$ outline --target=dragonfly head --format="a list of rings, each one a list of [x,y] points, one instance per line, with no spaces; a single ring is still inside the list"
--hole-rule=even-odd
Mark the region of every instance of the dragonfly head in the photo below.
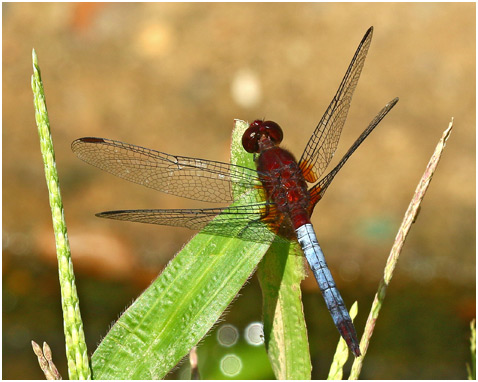
[[[283,133],[281,127],[277,123],[270,121],[255,120],[244,133],[242,139],[242,144],[245,150],[250,153],[259,153],[261,144],[269,144],[276,145],[280,144],[283,138]]]

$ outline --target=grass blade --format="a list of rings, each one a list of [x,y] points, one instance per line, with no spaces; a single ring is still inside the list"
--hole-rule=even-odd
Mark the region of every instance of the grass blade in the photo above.
[[[33,73],[31,83],[34,97],[35,117],[40,139],[40,145],[43,159],[51,209],[59,269],[59,275],[66,347],[69,375],[70,379],[90,379],[91,375],[82,323],[70,249],[60,190],[59,180],[56,166],[55,157],[48,116],[45,97],[38,60],[34,49],[32,53],[33,65]]]
[[[304,257],[297,243],[274,242],[259,265],[257,274],[260,282],[263,296],[263,312],[265,343],[271,365],[277,379],[311,379],[311,366],[308,339],[302,304],[300,284],[305,277]]]
[[[467,363],[467,369],[468,379],[471,380],[476,380],[476,321],[477,320],[473,319],[470,324],[471,335],[470,336],[470,343],[471,361],[471,365]]]
[[[355,359],[354,361],[349,379],[358,379],[374,328],[386,294],[387,289],[389,285],[403,245],[412,225],[416,220],[421,202],[425,195],[444,149],[446,142],[450,135],[453,125],[453,118],[448,127],[444,132],[433,154],[417,187],[405,215],[396,237],[384,270],[384,276],[380,283],[371,308],[360,344],[360,348],[363,356]]]

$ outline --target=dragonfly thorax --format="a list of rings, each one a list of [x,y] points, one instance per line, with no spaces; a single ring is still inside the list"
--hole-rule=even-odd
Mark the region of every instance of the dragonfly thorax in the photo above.
[[[295,158],[292,153],[276,145],[266,150],[262,150],[256,160],[257,170],[259,174],[259,178],[266,192],[267,199],[275,204],[277,211],[292,219],[292,225],[295,229],[305,222],[309,222],[308,210],[310,203],[310,196],[307,189],[307,185],[305,180]]]

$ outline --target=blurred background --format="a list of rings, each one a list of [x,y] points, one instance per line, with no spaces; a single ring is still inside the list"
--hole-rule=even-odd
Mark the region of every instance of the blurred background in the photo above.
[[[358,299],[357,331],[361,335],[386,260],[402,218],[432,152],[451,119],[455,117],[455,126],[415,224],[406,242],[371,343],[361,377],[365,379],[464,379],[469,361],[469,323],[475,316],[475,64],[475,3],[305,3],[297,4],[67,3],[3,3],[3,379],[42,379],[42,375],[29,341],[48,342],[63,378],[67,376],[54,239],[30,89],[32,47],[38,54],[45,89],[89,353],[93,352],[113,321],[143,291],[194,233],[188,230],[96,219],[94,213],[110,209],[208,207],[201,203],[166,195],[115,178],[78,160],[69,148],[72,140],[84,136],[106,137],[170,153],[228,162],[232,120],[272,119],[284,127],[284,145],[299,157],[334,94],[365,31],[373,24],[375,33],[334,161],[338,160],[387,101],[399,96],[401,100],[346,165],[316,209],[313,218],[319,240],[348,307]],[[261,291],[254,276],[198,349],[202,378],[274,378],[262,346],[249,345],[246,327],[261,320]],[[338,336],[312,276],[302,283],[314,378],[326,378]],[[187,361],[167,377],[187,379]],[[232,344],[220,338],[223,328],[237,337]]]

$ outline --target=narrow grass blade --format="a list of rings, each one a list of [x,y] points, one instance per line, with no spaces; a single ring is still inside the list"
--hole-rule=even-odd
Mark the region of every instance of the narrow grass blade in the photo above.
[[[477,320],[473,319],[470,324],[471,335],[470,336],[470,342],[471,360],[471,364],[467,364],[467,369],[468,379],[471,380],[476,380],[476,321]]]
[[[59,269],[64,328],[69,375],[70,379],[90,379],[91,376],[79,305],[79,300],[77,294],[65,219],[62,202],[58,175],[55,160],[55,156],[51,134],[45,96],[37,57],[34,49],[32,53],[33,65],[33,72],[31,83],[34,97],[35,117],[40,139],[40,145],[43,159],[51,209]]]
[[[416,220],[421,202],[423,199],[439,162],[441,156],[445,147],[446,142],[450,135],[453,125],[453,118],[448,127],[444,132],[429,162],[412,198],[396,237],[384,270],[384,276],[380,283],[369,314],[361,341],[360,346],[363,356],[355,359],[354,361],[349,379],[358,379],[374,328],[389,285],[403,245],[412,225]]]
[[[348,359],[349,353],[349,349],[344,339],[340,337],[336,350],[327,379],[330,380],[341,380],[343,377],[343,368]],[[353,323],[353,321],[358,313],[358,304],[356,300],[351,308],[349,313]]]
[[[254,271],[268,247],[268,244],[246,242],[239,239],[198,234],[179,252],[147,290],[125,311],[103,340],[93,355],[92,359],[93,375],[95,379],[163,379],[190,351],[207,333],[231,302]],[[241,132],[248,125],[237,121],[233,139],[231,159],[236,165],[250,161],[250,155],[239,149]]]
[[[311,379],[311,366],[308,339],[302,304],[300,284],[305,277],[304,257],[297,243],[274,242],[259,265],[257,274],[260,282],[263,296],[263,313],[265,344],[272,367],[277,379]]]

